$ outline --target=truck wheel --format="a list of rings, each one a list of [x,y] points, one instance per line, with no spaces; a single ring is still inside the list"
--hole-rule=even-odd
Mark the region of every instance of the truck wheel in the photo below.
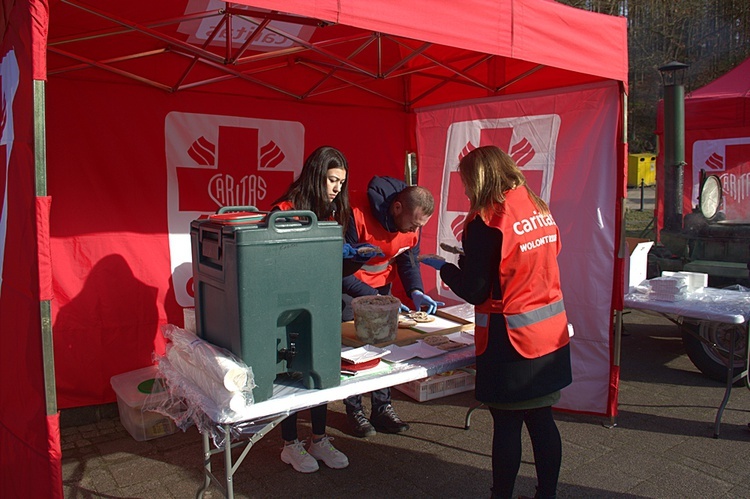
[[[689,328],[706,340],[718,347],[718,351],[710,348],[701,341],[685,331],[682,332],[683,343],[688,356],[694,365],[705,375],[710,378],[726,383],[728,355],[730,347],[731,334],[736,334],[735,357],[733,364],[733,376],[738,376],[745,368],[745,358],[747,358],[747,349],[745,329],[748,325],[738,324],[731,324],[709,321],[701,321],[697,323],[684,322],[683,326]],[[743,383],[740,379],[735,385],[740,385]]]

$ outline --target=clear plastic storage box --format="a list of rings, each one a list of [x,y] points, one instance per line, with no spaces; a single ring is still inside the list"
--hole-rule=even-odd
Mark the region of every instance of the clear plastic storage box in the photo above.
[[[135,440],[143,441],[171,434],[176,431],[176,427],[171,418],[152,411],[143,411],[142,407],[146,399],[153,391],[154,395],[150,401],[157,403],[167,397],[167,393],[157,379],[158,377],[158,370],[155,365],[111,377],[111,384],[117,396],[119,416],[122,424]],[[160,391],[164,395],[159,395]]]

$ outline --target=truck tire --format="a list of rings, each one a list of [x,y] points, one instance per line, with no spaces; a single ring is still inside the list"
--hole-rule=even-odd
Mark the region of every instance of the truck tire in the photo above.
[[[744,369],[747,356],[747,349],[745,329],[747,324],[729,324],[711,321],[701,321],[697,323],[683,322],[683,326],[689,328],[704,339],[718,346],[720,352],[710,348],[693,335],[685,331],[682,332],[682,339],[687,354],[691,361],[703,374],[712,379],[725,383],[727,378],[727,362],[730,345],[731,334],[736,334],[735,357],[733,364],[733,376],[738,376]],[[742,385],[743,381],[739,380],[734,385]]]

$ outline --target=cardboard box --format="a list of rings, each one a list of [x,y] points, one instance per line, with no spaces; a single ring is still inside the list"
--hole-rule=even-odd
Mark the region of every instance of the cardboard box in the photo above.
[[[624,290],[626,294],[632,291],[634,287],[640,284],[647,278],[648,254],[654,243],[650,240],[637,238],[626,238],[626,242],[628,251],[628,255],[625,259]]]
[[[111,377],[111,384],[117,396],[118,407],[121,423],[136,441],[143,441],[171,434],[176,431],[176,427],[171,418],[155,412],[141,410],[147,397],[153,392],[154,394],[149,401],[156,403],[166,399],[167,395],[157,378],[159,373],[155,365]]]
[[[448,371],[448,372],[422,379],[394,386],[394,388],[420,402],[431,400],[454,394],[473,390],[475,386],[475,375],[465,371]]]

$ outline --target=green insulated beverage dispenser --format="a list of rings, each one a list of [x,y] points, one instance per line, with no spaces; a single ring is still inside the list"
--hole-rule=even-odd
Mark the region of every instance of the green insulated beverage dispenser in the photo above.
[[[319,221],[311,211],[277,211],[265,214],[251,207],[221,209],[216,215],[192,221],[191,236],[197,334],[207,341],[231,351],[252,368],[256,386],[253,390],[254,401],[261,402],[272,397],[274,379],[281,373],[300,373],[306,387],[319,389],[339,386],[340,380],[342,245],[341,227],[335,222]]]

